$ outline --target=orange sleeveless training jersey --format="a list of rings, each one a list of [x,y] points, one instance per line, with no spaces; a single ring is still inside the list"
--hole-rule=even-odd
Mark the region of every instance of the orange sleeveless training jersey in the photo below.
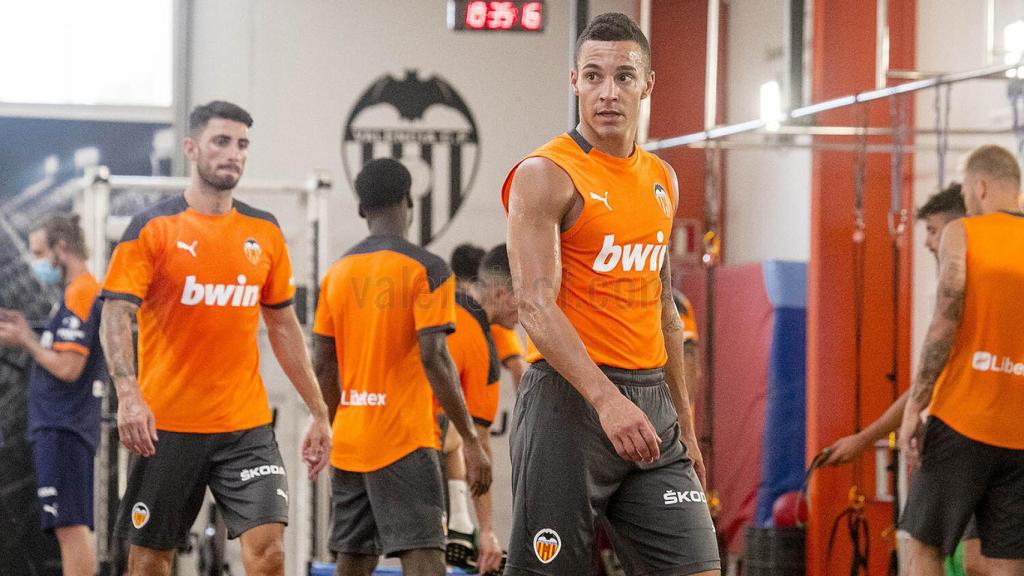
[[[194,433],[220,433],[248,429],[269,423],[272,417],[260,375],[257,336],[261,305],[274,308],[291,305],[295,288],[284,238],[273,215],[236,201],[228,215],[206,215],[188,207],[183,196],[176,196],[134,217],[113,254],[103,288],[103,298],[128,300],[140,305],[137,315],[139,380],[141,393],[155,415],[157,429]]]
[[[667,358],[661,326],[661,270],[668,246],[675,208],[672,198],[671,177],[661,160],[637,146],[628,158],[611,157],[592,146],[575,130],[555,138],[528,156],[546,158],[567,172],[585,204],[577,221],[561,235],[562,279],[557,302],[580,336],[591,358],[596,364],[628,369],[649,369],[663,366]],[[507,176],[502,189],[502,199],[507,211],[511,184],[518,163]],[[541,358],[538,352],[527,357],[530,363]]]
[[[433,415],[433,393],[421,361],[418,335],[430,332],[451,333],[456,327],[454,277],[444,260],[397,236],[370,236],[355,246],[330,268],[322,281],[314,328],[316,334],[334,339],[338,363],[341,395],[333,426],[332,467],[353,472],[370,472],[387,466],[419,448],[438,448]]]
[[[1024,405],[1024,342],[1020,330],[1024,323],[1024,259],[1024,214],[999,213],[963,219],[967,239],[965,304],[961,324],[945,367],[936,384],[929,412],[963,435],[983,443],[1016,450],[1024,449],[1024,427],[1019,416]]]

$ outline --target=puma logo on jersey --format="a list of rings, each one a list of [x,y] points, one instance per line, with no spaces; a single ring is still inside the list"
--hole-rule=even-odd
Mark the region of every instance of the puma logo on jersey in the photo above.
[[[610,192],[606,191],[603,197],[593,192],[590,192],[590,198],[603,203],[610,212],[612,209],[608,201],[609,193]]]
[[[177,248],[184,250],[191,254],[194,258],[197,256],[195,250],[198,244],[198,240],[193,241],[191,244],[187,244],[182,241],[178,240],[176,244]]]
[[[288,494],[283,490],[279,488],[275,491],[277,495],[282,497],[287,503],[288,501]]]
[[[243,274],[237,277],[238,284],[204,284],[196,282],[196,275],[186,276],[185,283],[180,302],[185,305],[192,306],[203,304],[207,306],[228,307],[252,307],[258,304],[260,293],[260,287],[255,285],[246,285],[246,278]]]
[[[668,246],[665,242],[665,234],[661,231],[657,231],[657,244],[634,244],[616,245],[614,234],[605,235],[601,250],[595,259],[592,268],[598,272],[610,272],[618,268],[624,271],[642,271],[646,269],[653,272],[661,270]]]
[[[53,504],[47,504],[42,506],[42,510],[47,513],[51,514],[55,518],[59,517],[57,507],[59,506],[55,503]]]

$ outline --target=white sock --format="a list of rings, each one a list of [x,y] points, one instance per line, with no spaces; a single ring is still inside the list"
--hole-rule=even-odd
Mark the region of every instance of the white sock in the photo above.
[[[468,534],[472,534],[474,527],[469,513],[468,496],[468,486],[466,480],[448,480],[449,500],[449,509],[448,530]]]

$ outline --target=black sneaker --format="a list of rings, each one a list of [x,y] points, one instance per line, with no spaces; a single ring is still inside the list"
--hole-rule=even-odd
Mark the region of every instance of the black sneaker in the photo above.
[[[473,534],[467,534],[452,530],[449,530],[447,537],[446,552],[446,563],[451,566],[463,569],[476,569],[477,551]]]

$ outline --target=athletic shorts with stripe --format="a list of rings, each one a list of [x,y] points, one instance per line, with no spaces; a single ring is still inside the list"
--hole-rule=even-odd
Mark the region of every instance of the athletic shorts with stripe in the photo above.
[[[649,466],[626,461],[619,457],[602,429],[595,409],[559,374],[544,361],[535,362],[523,377],[515,409],[511,440],[513,467],[513,524],[506,575],[584,576],[592,573],[592,550],[595,523],[603,517],[608,521],[610,536],[627,574],[638,576],[672,576],[721,569],[716,539],[705,496],[680,436],[677,415],[661,369],[633,371],[601,368],[622,393],[645,412],[660,435],[661,458]]]

